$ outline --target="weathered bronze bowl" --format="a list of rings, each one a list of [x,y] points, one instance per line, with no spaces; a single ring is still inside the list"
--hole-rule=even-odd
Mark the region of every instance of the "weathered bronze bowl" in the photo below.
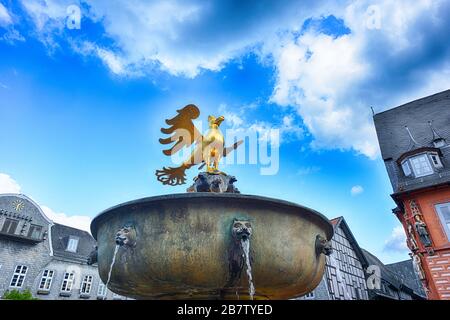
[[[119,205],[102,212],[92,221],[91,230],[98,243],[98,263],[100,278],[106,283],[111,270],[108,286],[113,292],[138,299],[248,299],[250,294],[245,262],[234,261],[243,257],[241,253],[233,253],[233,245],[240,242],[233,237],[233,223],[237,220],[251,223],[250,248],[252,273],[256,299],[285,299],[300,296],[309,292],[317,286],[323,276],[327,241],[333,236],[333,227],[323,215],[311,209],[289,202],[258,196],[224,193],[185,193],[144,198]],[[110,269],[117,243],[117,251],[114,266]],[[236,265],[242,267],[242,272],[236,272]]]

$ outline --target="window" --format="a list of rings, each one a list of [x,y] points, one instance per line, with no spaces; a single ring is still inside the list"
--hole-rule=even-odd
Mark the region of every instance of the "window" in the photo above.
[[[107,292],[107,288],[106,285],[100,282],[98,286],[97,297],[103,298],[106,297]]]
[[[415,176],[418,177],[429,175],[434,173],[434,172],[429,162],[428,158],[426,154],[422,154],[417,156],[410,158],[410,160]]]
[[[66,272],[64,275],[62,284],[61,289],[61,293],[70,293],[72,289],[72,287],[74,280],[74,273],[72,272]]]
[[[6,218],[2,228],[2,231],[3,233],[14,234],[17,228],[18,224],[19,221],[14,219]]]
[[[50,291],[51,286],[54,273],[54,272],[55,271],[46,269],[43,273],[39,286],[39,291],[43,291],[47,292]]]
[[[449,203],[439,204],[435,206],[439,216],[441,222],[448,239],[450,242],[450,201]]]
[[[304,294],[304,298],[307,300],[310,300],[315,298],[314,292],[312,291],[310,292],[305,295]]]
[[[29,229],[28,233],[28,237],[30,237],[34,239],[39,239],[41,238],[41,234],[42,228],[41,226],[34,225],[32,224]]]
[[[86,275],[83,279],[80,290],[80,294],[83,295],[89,295],[91,291],[92,284],[93,278],[94,277],[90,275]]]
[[[412,172],[411,171],[411,170],[408,160],[404,160],[406,161],[403,161],[401,165],[402,165],[403,173],[404,171],[405,176],[410,176]]]
[[[444,146],[445,146],[445,139],[441,138],[436,138],[438,139],[433,140],[433,144],[435,148],[440,148]]]
[[[79,239],[71,236],[69,238],[67,246],[66,251],[75,252],[77,251],[78,241]]]
[[[21,288],[23,284],[28,268],[27,266],[21,265],[17,265],[14,272],[13,276],[10,283],[10,287],[19,288]]]
[[[437,153],[431,153],[430,156],[433,164],[435,168],[442,168],[443,166],[439,156]]]

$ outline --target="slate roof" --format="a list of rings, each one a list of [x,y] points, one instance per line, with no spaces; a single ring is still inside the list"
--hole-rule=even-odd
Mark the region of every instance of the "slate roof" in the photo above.
[[[389,267],[388,265],[384,265],[377,257],[365,249],[361,249],[367,260],[370,265],[377,265],[380,269],[381,275],[381,279],[386,283],[392,288],[397,291],[404,291],[416,299],[425,299],[425,295],[423,293],[423,288],[420,292],[418,289],[418,284],[415,283],[416,277],[414,270],[403,270],[406,272],[401,274],[397,272],[398,267]],[[378,289],[373,289],[371,294],[373,294],[393,299],[398,299],[398,297],[390,295],[389,294]],[[412,269],[412,260],[410,260],[411,264]],[[403,267],[407,267],[405,264]]]
[[[71,260],[80,263],[86,263],[88,257],[96,245],[96,241],[88,232],[67,226],[55,223],[51,228],[52,236],[52,243],[54,255],[56,257],[62,258],[67,260]],[[79,239],[78,243],[77,252],[71,252],[66,250],[67,246],[70,236],[76,237]]]
[[[414,269],[413,263],[412,259],[386,265],[387,268],[394,273],[409,287],[422,296],[425,297],[426,295],[422,285]]]
[[[450,89],[442,92],[410,102],[386,111],[378,113],[374,115],[374,121],[382,156],[384,161],[395,193],[414,190],[439,184],[450,183]],[[433,147],[432,139],[436,136],[436,132],[441,138],[445,139],[446,145],[441,147],[443,168],[431,175],[418,178],[410,177],[405,176],[396,161],[406,152],[424,147]],[[406,130],[405,126],[407,126],[413,136],[414,142]],[[435,132],[430,128],[429,121],[432,121],[432,126]]]

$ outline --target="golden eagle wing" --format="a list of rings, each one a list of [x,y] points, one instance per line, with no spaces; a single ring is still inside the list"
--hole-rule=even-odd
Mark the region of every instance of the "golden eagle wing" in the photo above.
[[[177,111],[177,115],[171,119],[166,120],[166,123],[171,127],[165,128],[161,128],[161,132],[172,136],[159,139],[160,143],[164,145],[174,143],[174,144],[170,149],[162,150],[165,155],[169,156],[177,152],[184,147],[189,147],[195,142],[200,142],[204,138],[195,126],[192,120],[196,119],[200,114],[199,108],[192,103]]]

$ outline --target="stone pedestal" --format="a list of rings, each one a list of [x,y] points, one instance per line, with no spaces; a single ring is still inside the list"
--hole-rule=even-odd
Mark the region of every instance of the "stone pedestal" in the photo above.
[[[197,175],[194,179],[194,184],[188,188],[187,188],[186,192],[204,192],[227,193],[240,193],[238,189],[233,184],[238,180],[233,176],[229,175],[220,172],[216,173],[202,172]]]

